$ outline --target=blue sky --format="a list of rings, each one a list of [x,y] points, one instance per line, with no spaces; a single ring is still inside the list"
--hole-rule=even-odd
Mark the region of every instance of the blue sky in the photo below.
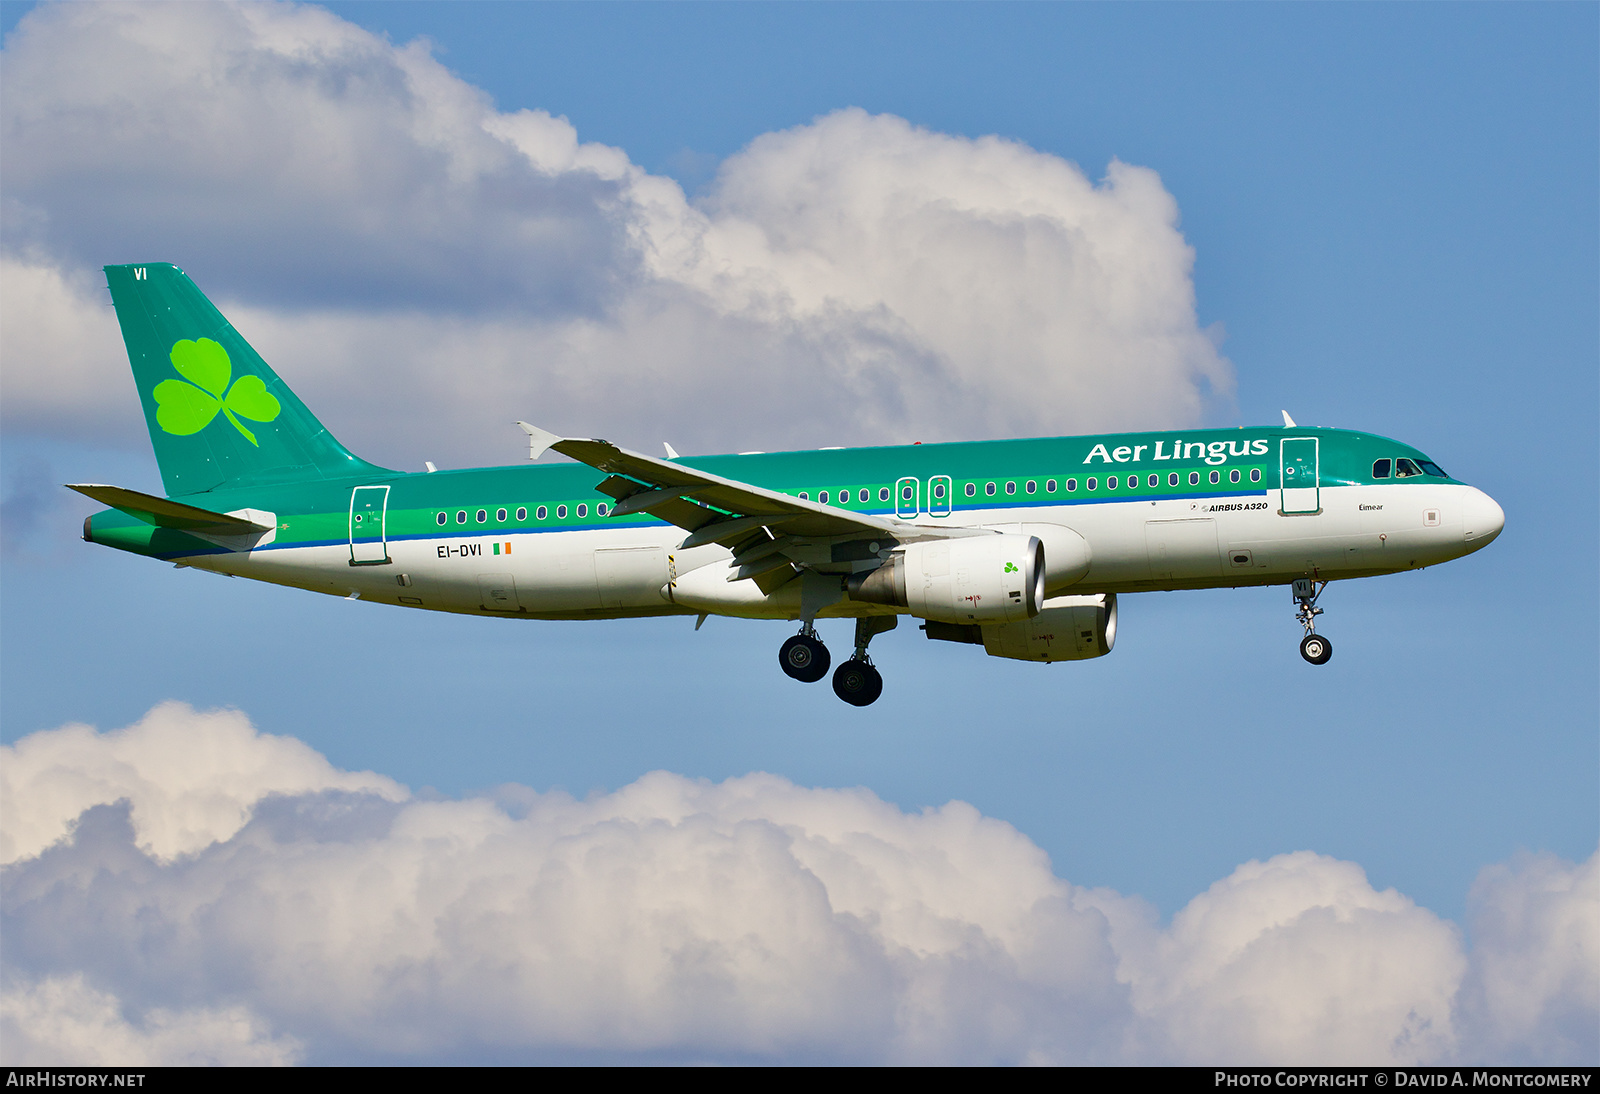
[[[163,567],[77,542],[86,505],[53,484],[101,480],[149,490],[158,483],[131,389],[91,399],[81,420],[29,392],[7,391],[0,737],[7,743],[70,721],[119,728],[164,700],[241,709],[261,732],[299,737],[343,770],[369,770],[453,798],[512,782],[538,790],[614,791],[655,769],[716,781],[765,770],[805,787],[864,787],[908,812],[958,799],[1018,828],[1070,883],[1144,897],[1168,917],[1243,862],[1306,849],[1361,865],[1372,882],[1460,923],[1479,870],[1528,850],[1580,863],[1595,852],[1599,811],[1596,445],[1600,271],[1597,9],[1590,5],[559,5],[355,3],[326,9],[398,46],[425,37],[438,61],[501,110],[542,109],[694,195],[714,195],[717,166],[761,137],[852,106],[956,138],[997,134],[1102,176],[1113,159],[1157,171],[1191,248],[1197,323],[1219,335],[1237,390],[1206,407],[1204,425],[1274,422],[1284,407],[1302,423],[1357,428],[1404,439],[1502,503],[1507,529],[1485,552],[1424,572],[1332,586],[1322,601],[1336,656],[1320,671],[1300,662],[1290,599],[1282,588],[1124,597],[1116,652],[1100,661],[1044,667],[998,661],[902,627],[873,645],[889,684],[881,703],[862,712],[782,678],[772,660],[788,625],[674,619],[561,625],[405,613]],[[337,400],[323,416],[354,447],[370,435],[382,458],[415,466],[449,444],[510,462],[519,444],[499,405],[425,435],[379,429]],[[207,254],[116,255],[178,261],[210,292],[291,324],[323,314]],[[619,421],[654,424],[685,452],[706,450],[699,418],[651,414],[652,391],[610,391]],[[70,199],[60,199],[49,234],[7,223],[9,254],[40,245],[66,270],[89,245],[72,237]],[[512,413],[594,436],[618,433],[607,420],[559,421],[560,407]],[[3,5],[8,55],[29,5]],[[837,651],[847,641],[843,624],[822,631]],[[615,438],[651,450],[659,436]]]

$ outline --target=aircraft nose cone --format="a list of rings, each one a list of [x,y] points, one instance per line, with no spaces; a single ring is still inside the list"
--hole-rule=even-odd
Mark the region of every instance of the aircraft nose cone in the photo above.
[[[1476,488],[1468,487],[1463,510],[1463,541],[1476,549],[1488,543],[1498,536],[1504,525],[1505,515],[1501,507],[1489,496]]]

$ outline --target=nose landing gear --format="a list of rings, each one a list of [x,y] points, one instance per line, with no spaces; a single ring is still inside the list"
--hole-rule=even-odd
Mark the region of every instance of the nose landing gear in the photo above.
[[[1309,664],[1321,665],[1330,661],[1332,653],[1332,644],[1326,637],[1315,633],[1315,618],[1324,611],[1314,605],[1328,583],[1311,579],[1296,579],[1293,583],[1293,595],[1298,604],[1297,617],[1307,633],[1299,646],[1301,655]]]

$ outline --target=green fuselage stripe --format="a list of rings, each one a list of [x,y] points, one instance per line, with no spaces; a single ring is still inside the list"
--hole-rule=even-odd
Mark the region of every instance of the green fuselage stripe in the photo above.
[[[1427,460],[1417,449],[1383,437],[1344,430],[1268,428],[955,443],[683,458],[683,465],[794,496],[805,496],[852,512],[968,523],[987,510],[1264,495],[1280,488],[1280,441],[1314,437],[1318,442],[1318,484],[1322,488],[1371,484],[1378,460]],[[598,511],[614,501],[594,489],[606,475],[581,464],[532,464],[419,474],[373,470],[351,478],[233,489],[183,496],[185,502],[220,513],[250,508],[276,513],[278,524],[275,540],[260,551],[348,543],[350,494],[356,486],[390,486],[384,534],[388,540],[646,527],[663,523],[645,513],[612,518]],[[154,529],[112,509],[93,518],[97,541],[164,558],[221,551],[220,547],[181,533]],[[905,479],[914,480],[918,494],[913,507],[895,505],[894,490]],[[929,499],[935,480],[946,476],[952,498]],[[1383,484],[1456,481],[1430,476],[1413,480],[1385,478]]]

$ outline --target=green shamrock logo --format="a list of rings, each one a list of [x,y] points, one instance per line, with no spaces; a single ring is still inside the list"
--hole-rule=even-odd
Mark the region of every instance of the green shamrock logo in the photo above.
[[[1007,573],[1018,572],[1018,567],[1014,564],[1010,562],[1007,562],[1003,572]]]
[[[225,349],[214,340],[202,338],[196,341],[180,340],[170,350],[170,359],[175,369],[185,380],[167,379],[156,385],[153,395],[158,405],[157,421],[164,431],[177,435],[191,435],[205,428],[220,411],[251,444],[260,447],[256,438],[239,420],[239,416],[258,422],[270,422],[280,414],[281,405],[257,375],[241,376],[230,388],[231,362]]]

